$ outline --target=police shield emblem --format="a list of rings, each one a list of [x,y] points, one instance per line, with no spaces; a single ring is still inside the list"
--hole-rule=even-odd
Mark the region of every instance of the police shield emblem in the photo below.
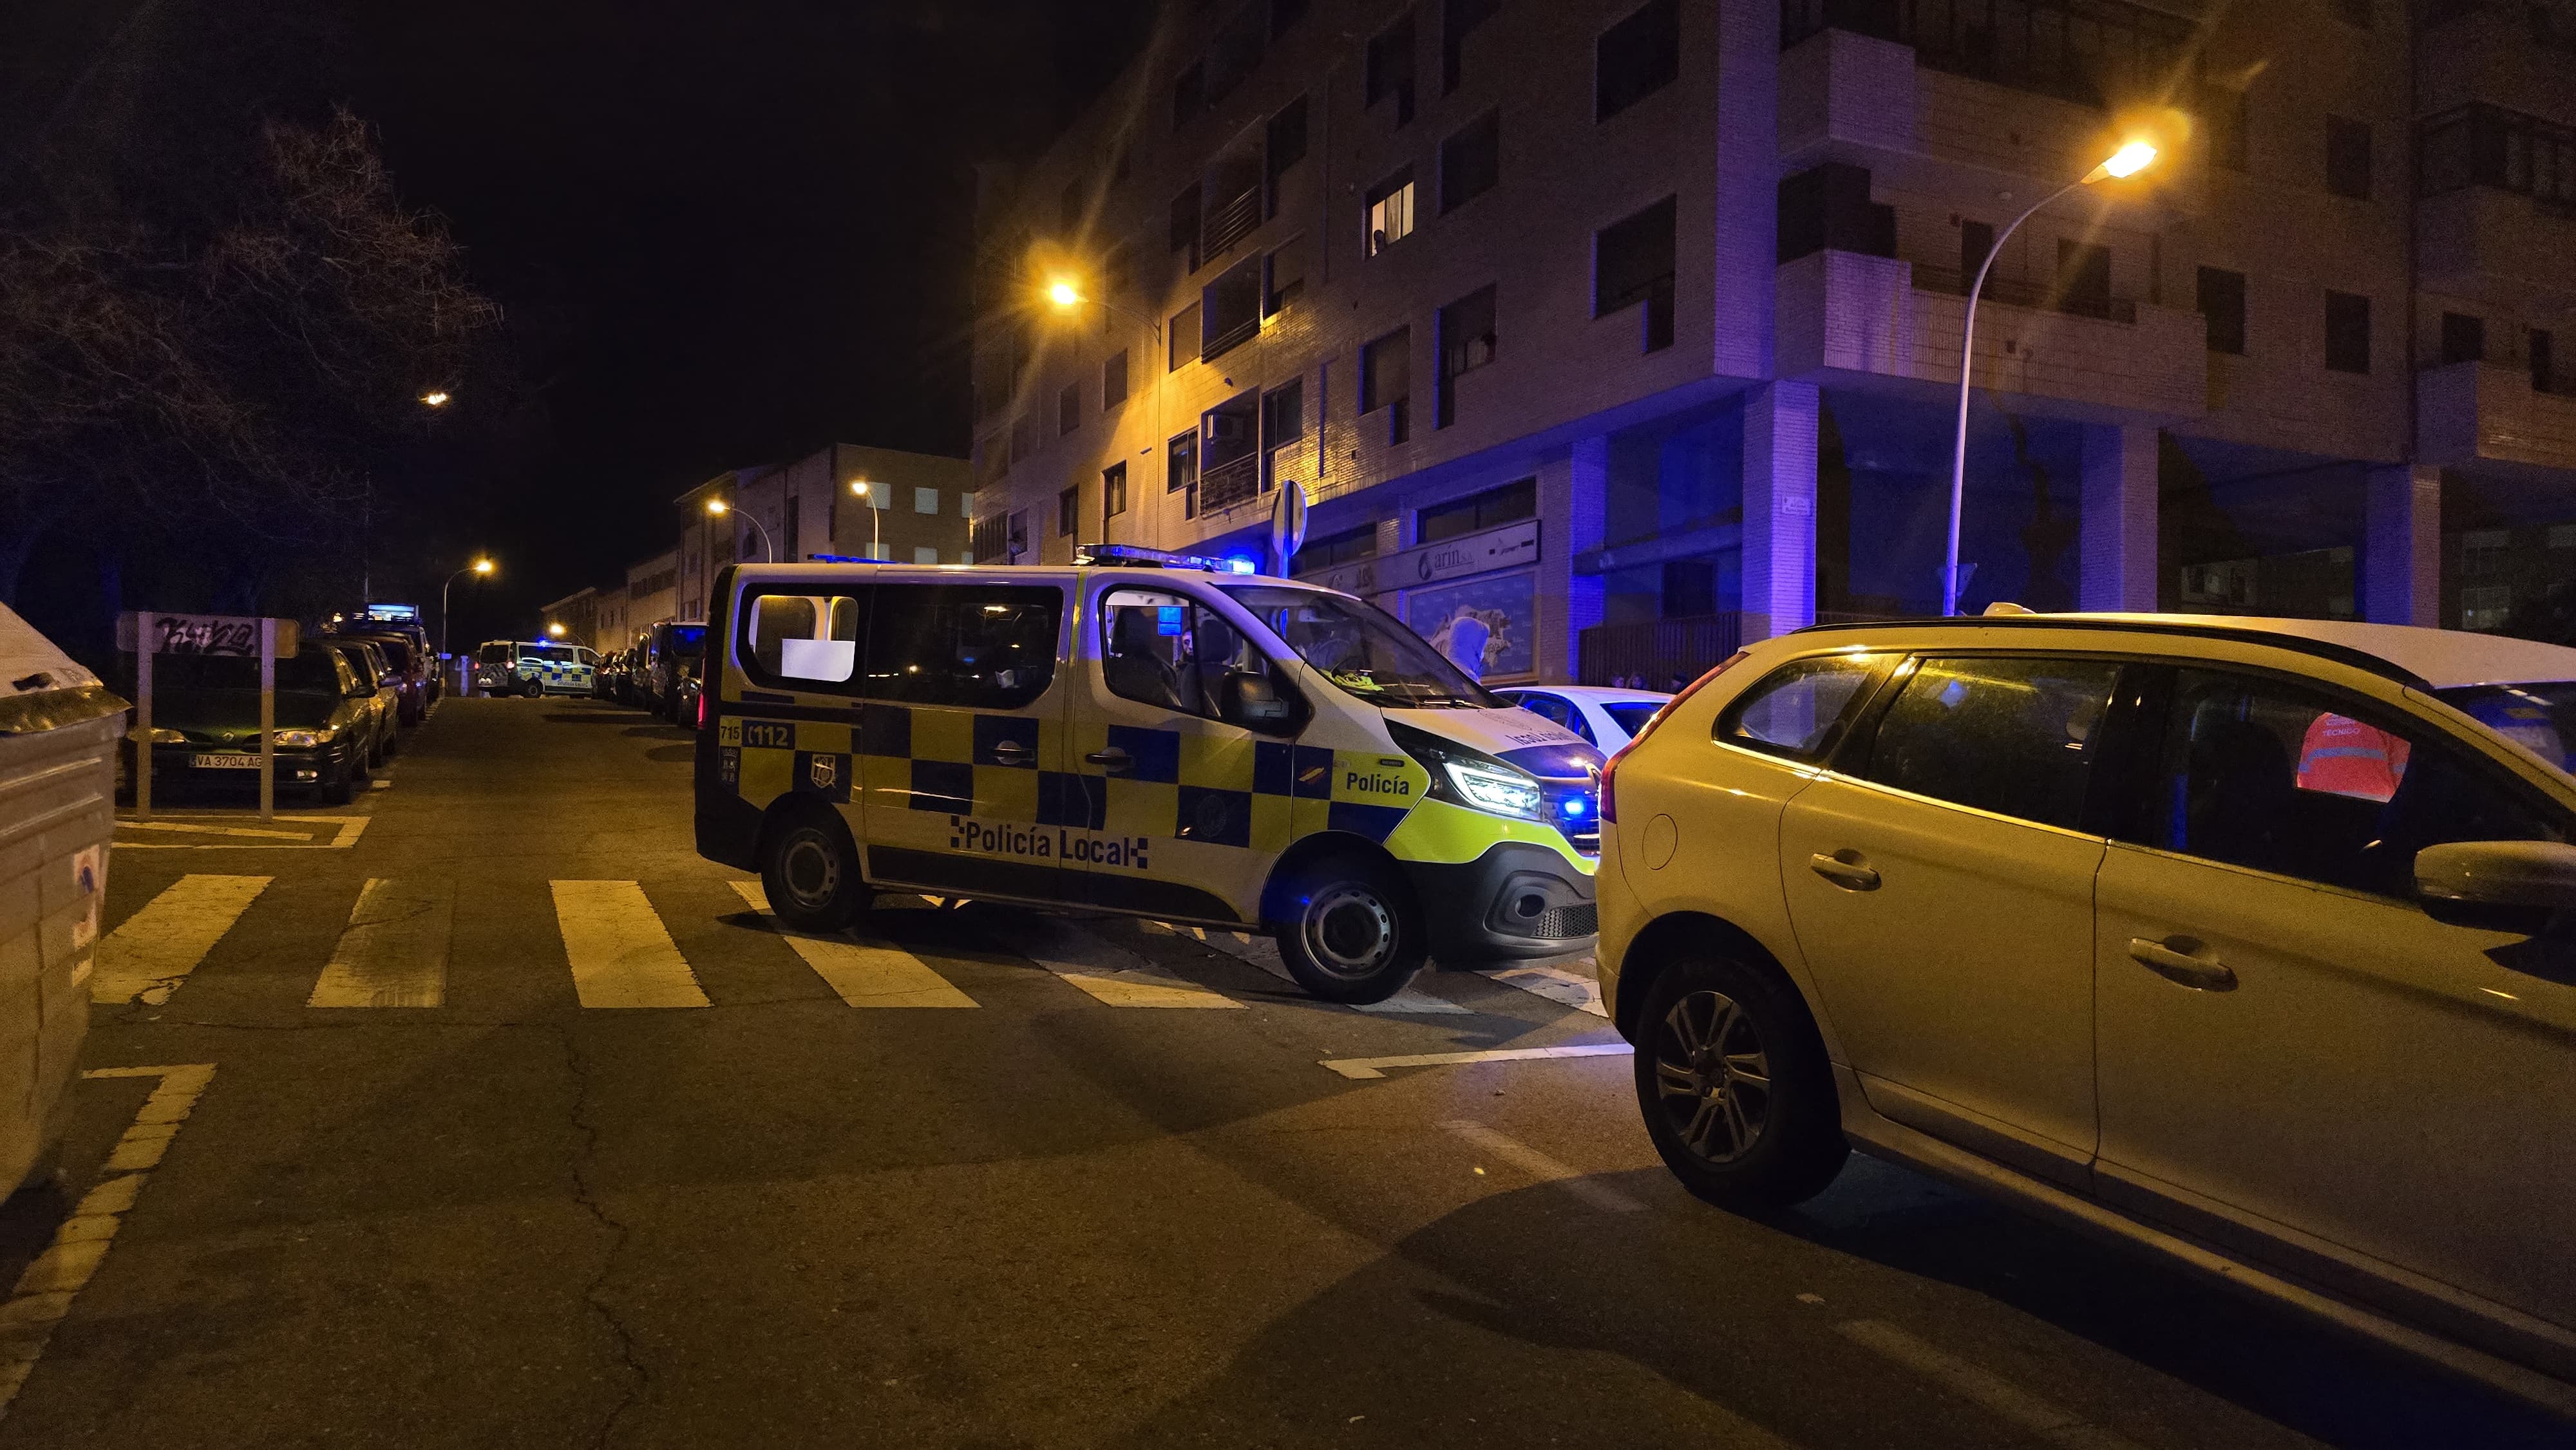
[[[837,785],[839,777],[839,761],[836,755],[817,754],[810,757],[809,778],[814,789],[830,793]]]

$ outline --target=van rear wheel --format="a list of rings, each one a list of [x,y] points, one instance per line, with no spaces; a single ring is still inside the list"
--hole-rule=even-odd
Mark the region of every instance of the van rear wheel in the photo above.
[[[1411,890],[1391,869],[1363,858],[1343,856],[1320,861],[1300,874],[1286,897],[1287,920],[1276,925],[1275,934],[1283,962],[1300,986],[1322,1000],[1353,1005],[1380,1003],[1403,989],[1420,969],[1427,954],[1427,938]]]
[[[805,810],[784,821],[771,832],[763,848],[760,865],[763,888],[771,909],[789,926],[809,932],[830,933],[846,929],[866,906],[870,895],[861,880],[855,846],[839,818]]]

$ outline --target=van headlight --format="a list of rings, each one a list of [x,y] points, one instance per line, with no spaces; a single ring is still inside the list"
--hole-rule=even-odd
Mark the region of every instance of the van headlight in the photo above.
[[[295,748],[309,748],[330,743],[337,733],[335,728],[315,729],[281,729],[274,732],[274,744],[280,747]]]
[[[1394,742],[1425,767],[1432,779],[1428,796],[1489,813],[1528,820],[1543,820],[1544,792],[1537,779],[1494,756],[1394,721],[1387,722]]]

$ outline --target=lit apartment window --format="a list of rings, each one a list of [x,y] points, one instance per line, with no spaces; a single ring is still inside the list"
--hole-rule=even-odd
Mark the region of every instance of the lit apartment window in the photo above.
[[[1059,492],[1058,505],[1057,532],[1059,537],[1071,537],[1078,529],[1079,505],[1079,492],[1077,486],[1063,489]]]
[[[1365,345],[1360,355],[1359,410],[1364,416],[1386,409],[1386,436],[1390,444],[1400,444],[1409,440],[1409,399],[1410,329],[1407,325]]]
[[[1675,200],[1669,197],[1595,233],[1595,318],[1607,316],[1633,305],[1643,304],[1643,351],[1653,352],[1673,343],[1675,255]]]
[[[2485,360],[2485,323],[2481,316],[2446,311],[2442,316],[2441,335],[2442,362],[2446,365]]]
[[[1414,183],[1411,168],[1407,167],[1370,190],[1367,197],[1367,253],[1372,257],[1410,234],[1414,228]]]
[[[1364,90],[1366,106],[1373,107],[1383,100],[1393,99],[1395,124],[1400,127],[1411,122],[1415,107],[1415,63],[1416,37],[1413,13],[1408,11],[1368,42],[1365,58]]]
[[[1127,352],[1123,349],[1111,355],[1102,365],[1101,404],[1103,412],[1122,404],[1128,394]]]
[[[1678,78],[1679,0],[1652,0],[1647,4],[1601,34],[1596,43],[1596,121],[1607,120]]]
[[[1493,187],[1499,179],[1499,144],[1498,113],[1490,112],[1443,142],[1440,155],[1440,210],[1444,215]]]
[[[1008,514],[1007,545],[1007,556],[1013,563],[1029,551],[1030,542],[1028,511],[1018,510]]]
[[[2371,194],[2371,133],[2368,124],[2335,117],[2327,117],[2326,179],[2328,191],[2339,196],[2367,200]]]
[[[1435,396],[1435,428],[1454,424],[1456,407],[1453,379],[1491,363],[1495,354],[1495,288],[1490,285],[1440,309],[1437,315],[1439,358]]]
[[[2242,273],[2202,266],[2198,269],[2197,292],[2198,308],[2205,318],[2206,344],[2209,351],[2240,355],[2246,352],[2246,279]]]
[[[1059,435],[1068,434],[1078,428],[1080,421],[1080,388],[1078,383],[1067,383],[1059,391],[1058,417]]]
[[[1466,35],[1485,20],[1491,18],[1500,7],[1500,0],[1444,0],[1442,22],[1443,76],[1443,95],[1454,92],[1462,81],[1463,43]]]
[[[940,491],[935,487],[916,487],[913,491],[913,501],[916,514],[935,516],[940,513]]]
[[[1263,309],[1264,317],[1273,316],[1288,308],[1302,294],[1306,279],[1308,245],[1304,234],[1284,242],[1270,253],[1266,261],[1265,295]]]
[[[2325,348],[2327,369],[2365,375],[2371,371],[2371,307],[2369,297],[2329,290],[2325,295]]]
[[[1128,471],[1126,462],[1122,461],[1102,471],[1104,528],[1107,521],[1126,512],[1128,505]]]

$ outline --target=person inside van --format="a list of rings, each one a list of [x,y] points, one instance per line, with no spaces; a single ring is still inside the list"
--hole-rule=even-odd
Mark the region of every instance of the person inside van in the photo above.
[[[1181,700],[1176,672],[1163,660],[1156,610],[1149,608],[1119,609],[1111,632],[1109,657],[1104,661],[1103,676],[1110,691],[1122,697],[1180,712],[1188,709]]]

